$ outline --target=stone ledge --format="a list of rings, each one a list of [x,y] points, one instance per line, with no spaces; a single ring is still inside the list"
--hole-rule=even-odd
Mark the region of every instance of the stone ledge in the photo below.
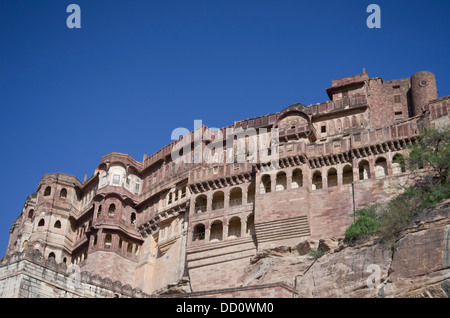
[[[45,259],[42,253],[31,248],[27,248],[20,252],[16,252],[10,255],[4,256],[0,261],[0,268],[4,267],[24,261],[28,261],[45,269],[62,275],[67,279],[73,274],[78,271],[74,268],[63,263],[57,263],[53,258]],[[79,272],[80,278],[80,283],[91,285],[111,291],[111,295],[117,296],[118,293],[123,297],[144,298],[153,297],[143,292],[140,288],[134,288],[130,285],[122,285],[122,283],[118,281],[113,281],[108,277],[104,278],[98,275],[91,275],[91,272],[84,271]],[[62,290],[67,286],[60,286]],[[24,275],[27,272],[21,271]],[[34,278],[44,280],[44,278]],[[12,276],[10,272],[8,276]]]

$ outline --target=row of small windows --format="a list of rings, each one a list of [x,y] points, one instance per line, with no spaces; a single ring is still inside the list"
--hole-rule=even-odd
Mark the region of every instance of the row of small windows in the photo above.
[[[186,197],[186,186],[177,191],[172,191],[168,193],[167,198],[167,204],[169,205],[175,202],[179,199],[182,199]]]
[[[209,241],[219,241],[223,240],[224,236],[224,226],[222,220],[216,220],[211,223],[209,230]],[[238,216],[234,216],[229,220],[228,225],[227,238],[237,238],[242,236],[242,221]],[[202,241],[206,239],[206,228],[204,224],[201,223],[194,226],[192,237],[192,241]],[[245,235],[254,235],[254,216],[252,213],[247,219],[245,231]]]
[[[137,254],[139,251],[139,246],[140,245],[129,242],[127,243],[127,247],[126,249],[127,253],[132,253]],[[104,238],[103,247],[106,249],[111,249],[112,247],[112,235],[110,234],[106,234]],[[118,250],[122,250],[124,246],[124,241],[120,236],[118,244]],[[98,235],[95,235],[93,241],[92,245],[95,246],[98,244]]]
[[[61,223],[58,219],[54,224],[54,228],[60,229],[61,227]],[[45,226],[45,222],[44,219],[40,219],[40,221],[38,223],[38,227],[42,227]]]
[[[120,186],[120,184],[121,176],[118,174],[113,174],[112,177],[112,185],[116,186]],[[129,189],[130,189],[131,185],[131,180],[128,176],[125,180],[125,187]],[[106,185],[108,180],[108,175],[104,174],[102,178],[101,185]],[[140,188],[140,182],[138,181],[136,181],[134,186],[134,190],[135,192],[139,192]]]
[[[59,197],[62,198],[67,198],[67,190],[68,189],[64,188],[62,189],[61,189]],[[50,196],[51,192],[51,187],[49,186],[47,186],[44,191],[44,196]]]
[[[108,217],[114,217],[115,215],[116,210],[116,206],[114,203],[109,205],[108,211],[107,213]],[[130,216],[130,224],[135,225],[136,223],[136,213],[132,212]],[[102,213],[102,205],[99,205],[98,209],[97,210],[97,218],[101,217]]]
[[[243,195],[241,187],[236,187],[230,190],[229,197],[229,207],[239,206],[243,204]],[[219,210],[225,208],[225,195],[223,191],[217,191],[212,195],[211,210]],[[196,213],[208,211],[207,210],[208,197],[204,194],[198,195],[195,200],[195,211]],[[247,190],[247,203],[253,203],[255,196],[255,185],[251,184]]]
[[[340,133],[338,132],[352,128],[356,128],[359,126],[363,127],[364,126],[366,121],[365,120],[364,115],[360,114],[359,119],[355,116],[350,117],[352,118],[344,117],[342,120],[340,119],[333,120],[328,122],[321,125],[320,130],[321,133],[326,133],[328,127],[328,130],[329,134]]]
[[[374,170],[375,178],[383,177],[388,175],[387,162],[384,157],[379,157],[375,163]],[[400,154],[396,154],[393,159],[392,164],[392,174],[397,174],[406,172],[406,168],[403,156]],[[368,160],[361,160],[358,165],[358,172],[359,180],[363,180],[370,179],[370,168]],[[282,171],[277,174],[275,180],[275,191],[282,191],[287,189],[287,177],[286,172]],[[353,169],[349,163],[342,168],[342,184],[350,184],[354,182]],[[260,191],[261,194],[272,192],[272,181],[270,175],[266,175],[261,176]],[[330,168],[327,172],[327,184],[328,188],[338,186],[338,172],[336,168]],[[323,187],[322,171],[315,171],[312,176],[311,180],[312,190],[322,189]],[[292,174],[292,179],[291,188],[298,188],[303,186],[303,177],[301,169],[295,169]]]

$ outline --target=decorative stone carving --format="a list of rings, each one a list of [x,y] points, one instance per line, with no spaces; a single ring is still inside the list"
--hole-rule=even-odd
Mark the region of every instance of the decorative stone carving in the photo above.
[[[98,275],[93,275],[92,277],[91,275],[90,283],[97,286],[102,287],[102,282],[103,284],[102,277]]]
[[[57,270],[58,265],[56,261],[53,257],[48,258],[45,262],[46,267],[48,267],[48,268],[53,270]]]
[[[81,280],[83,283],[87,283],[91,282],[91,273],[86,271],[84,271],[80,273],[81,279]]]
[[[36,251],[35,255],[34,253],[33,261],[38,264],[43,265],[45,264],[45,259],[42,253],[38,251]]]
[[[132,286],[128,284],[127,284],[123,286],[121,291],[122,293],[123,294],[127,296],[132,297]]]
[[[132,297],[137,298],[142,298],[142,290],[140,288],[136,288],[132,290]]]
[[[65,274],[67,271],[67,266],[64,262],[60,262],[62,263],[58,264],[57,268],[58,272]]]
[[[122,290],[122,283],[120,281],[116,281],[112,283],[112,290],[116,292],[119,292],[119,294]]]
[[[111,289],[112,289],[112,280],[109,278],[107,277],[103,279],[103,284],[102,284],[104,288]]]

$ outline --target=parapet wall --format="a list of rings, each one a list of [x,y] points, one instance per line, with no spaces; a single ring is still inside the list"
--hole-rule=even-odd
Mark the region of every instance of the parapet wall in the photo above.
[[[67,266],[63,263],[56,263],[53,258],[45,259],[41,252],[30,249],[25,249],[22,253],[18,252],[11,255],[3,257],[0,262],[0,298],[112,298],[116,297],[125,298],[143,298],[151,296],[142,292],[139,288],[133,288],[129,285],[124,285],[120,282],[98,276],[85,271],[80,272],[79,267],[75,265]]]

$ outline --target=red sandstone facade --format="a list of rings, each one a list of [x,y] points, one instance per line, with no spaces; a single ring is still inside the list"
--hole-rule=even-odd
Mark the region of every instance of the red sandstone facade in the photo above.
[[[203,138],[199,144],[192,143],[191,153],[184,153],[183,160],[173,163],[171,153],[180,141],[173,142],[140,163],[127,154],[111,153],[103,157],[94,174],[83,182],[72,176],[61,173],[46,174],[40,181],[36,192],[28,197],[20,215],[12,226],[7,256],[29,247],[38,250],[47,258],[54,258],[57,263],[76,264],[84,271],[132,286],[149,294],[189,276],[193,296],[218,295],[214,290],[224,289],[226,294],[252,295],[253,289],[242,286],[244,269],[258,250],[282,244],[295,244],[306,238],[341,237],[352,221],[349,216],[354,210],[376,201],[384,201],[396,193],[391,186],[407,182],[412,176],[400,159],[405,153],[407,144],[413,142],[420,130],[431,125],[443,126],[449,123],[450,96],[438,98],[435,77],[431,72],[418,72],[410,78],[386,81],[380,78],[370,78],[365,70],[360,74],[332,81],[332,86],[326,90],[331,101],[309,106],[294,104],[278,113],[237,122],[221,130],[225,138],[233,138],[232,148],[241,141],[246,149],[241,163],[192,163],[188,160],[218,141]],[[227,135],[226,128],[251,128],[257,131],[267,129],[269,133],[276,127],[279,132],[279,158],[276,171],[269,164],[249,161],[251,147],[248,135],[240,139]],[[274,286],[261,286],[267,295],[278,295]],[[207,136],[212,132],[204,126],[190,135],[200,132]],[[291,295],[289,287],[281,287],[281,294]],[[226,156],[231,149],[224,148],[219,156]]]

